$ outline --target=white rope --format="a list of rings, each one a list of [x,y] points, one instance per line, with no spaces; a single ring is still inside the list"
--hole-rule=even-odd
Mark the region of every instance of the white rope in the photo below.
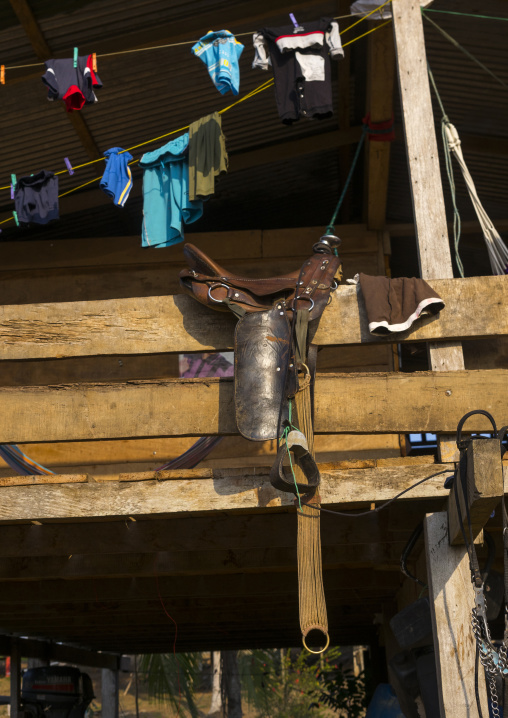
[[[461,148],[461,141],[455,126],[448,121],[444,121],[445,133],[450,151],[453,152],[462,172],[470,197],[482,229],[483,234],[487,247],[493,275],[502,275],[508,272],[508,249],[493,224],[479,198],[472,178],[464,159]]]

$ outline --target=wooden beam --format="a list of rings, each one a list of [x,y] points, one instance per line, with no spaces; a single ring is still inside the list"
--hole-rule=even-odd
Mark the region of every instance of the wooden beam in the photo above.
[[[9,604],[18,604],[20,612],[37,611],[53,607],[57,612],[61,603],[73,603],[77,606],[91,602],[114,603],[120,602],[134,610],[145,601],[153,601],[157,596],[154,576],[133,578],[103,578],[94,582],[87,579],[75,579],[71,581],[60,579],[33,581],[5,581],[0,592],[0,619],[9,609]],[[277,573],[273,571],[266,573],[261,581],[258,574],[246,573],[188,576],[179,576],[176,582],[173,577],[160,577],[159,586],[162,599],[171,601],[176,598],[181,600],[207,597],[210,602],[250,596],[262,601],[268,597],[294,592],[297,587],[296,565],[292,572]],[[325,573],[325,587],[327,592],[356,591],[371,592],[373,596],[380,591],[395,591],[400,585],[401,579],[396,571],[345,566],[338,574],[333,569]],[[4,656],[5,651],[0,637],[0,647]],[[23,656],[31,655],[23,652]],[[295,523],[293,515],[293,529]]]
[[[477,537],[484,527],[491,515],[493,510],[499,503],[504,494],[503,477],[503,469],[501,459],[499,441],[495,439],[478,439],[472,441],[467,451],[467,493],[473,539]],[[448,523],[449,537],[451,545],[459,545],[464,543],[462,532],[464,530],[469,542],[469,527],[466,510],[466,503],[459,474],[455,479],[457,483],[459,502],[461,510],[462,522],[459,518],[454,490],[451,491],[448,501]]]
[[[38,59],[42,61],[46,60],[52,57],[52,52],[31,10],[28,0],[10,0],[10,3],[20,22],[31,44]],[[64,107],[67,116],[74,128],[90,159],[97,159],[103,157],[83,117],[80,112],[75,112],[67,113]]]
[[[102,699],[101,704],[101,715],[105,718],[118,718],[119,712],[119,674],[118,670],[112,670],[107,668],[103,668],[101,674],[101,695]]]
[[[151,518],[178,515],[187,516],[218,511],[262,513],[268,510],[294,509],[294,496],[279,491],[270,486],[268,475],[253,471],[242,476],[239,470],[222,471],[194,470],[193,478],[181,478],[186,472],[162,472],[146,474],[140,482],[132,474],[123,482],[90,482],[85,484],[49,485],[1,488],[0,522],[89,519],[151,516]],[[382,468],[341,470],[325,469],[321,471],[321,502],[324,506],[334,504],[364,505],[389,499],[418,481],[435,473],[452,469],[445,465],[423,465],[412,466],[390,466]],[[447,497],[448,493],[443,486],[445,476],[441,474],[412,490],[405,499]]]
[[[19,715],[21,707],[21,656],[19,639],[12,637],[10,644],[10,714],[13,718],[17,718]]]
[[[428,515],[424,523],[428,578],[439,693],[441,718],[456,716],[477,715],[475,693],[475,641],[471,627],[471,611],[474,605],[474,595],[469,567],[468,554],[464,547],[454,547],[449,545],[448,534],[448,519],[445,511]],[[485,674],[483,670],[478,671],[482,711],[484,716],[489,715],[485,684]]]
[[[367,110],[370,114],[371,122],[377,123],[391,120],[393,116],[393,103],[395,76],[395,58],[393,32],[391,26],[386,26],[368,36],[367,45]],[[385,225],[386,207],[388,188],[391,142],[368,139],[366,148],[367,154],[367,226],[371,229],[383,229]]]
[[[160,552],[155,554],[87,555],[14,559],[0,559],[0,577],[3,582],[34,581],[60,579],[146,578],[170,576],[175,577],[206,576],[242,573],[259,575],[269,572],[291,573],[296,571],[296,548],[263,548],[241,550],[230,549],[217,551],[190,551]],[[335,547],[327,546],[323,548],[323,568],[329,570],[336,570],[346,565],[364,567],[392,565],[392,569],[398,565],[405,544],[403,540],[383,545],[369,543]],[[189,598],[183,597],[184,602]]]
[[[428,76],[423,27],[420,6],[411,0],[396,0],[393,6],[393,22],[399,82],[415,223],[418,254],[421,275],[424,279],[453,278],[453,272],[447,228],[446,217]],[[431,368],[436,371],[462,370],[464,366],[461,343],[456,342],[441,346],[429,345],[429,356]]]
[[[0,558],[13,558],[102,554],[106,546],[109,554],[135,553],[146,554],[168,551],[201,551],[226,550],[232,547],[239,550],[258,548],[263,545],[262,537],[266,537],[264,543],[272,548],[294,548],[296,544],[295,521],[294,514],[277,512],[249,514],[227,514],[214,512],[205,516],[193,516],[192,521],[174,516],[169,519],[151,518],[147,520],[125,520],[89,522],[0,525]],[[407,503],[398,502],[380,513],[373,513],[361,522],[354,516],[343,516],[339,522],[330,514],[322,516],[322,544],[331,546],[364,544],[366,539],[365,526],[368,521],[368,541],[378,543],[392,543],[409,534],[424,514],[425,508],[419,501]],[[434,502],[441,509],[442,500],[438,495]],[[35,593],[42,601],[43,585],[40,592]],[[427,471],[432,472],[434,467],[429,462]],[[430,499],[426,498],[424,506],[428,508]],[[0,591],[0,603],[6,595]]]
[[[226,379],[175,379],[154,381],[147,380],[122,383],[87,384],[13,388],[0,388],[0,443],[19,443],[94,440],[167,436],[229,435],[237,433],[234,408],[233,382]],[[481,406],[490,412],[499,423],[505,415],[504,391],[508,370],[496,369],[483,371],[395,373],[349,374],[329,374],[317,375],[315,433],[372,433],[453,432],[460,418],[473,406]],[[489,430],[488,422],[481,417],[474,416],[470,431]]]
[[[176,295],[89,301],[0,306],[0,340],[3,345],[0,361],[94,356],[230,350],[233,346],[233,337],[236,321],[232,315],[206,308],[191,297]],[[424,317],[415,323],[414,328],[385,338],[370,334],[363,298],[357,287],[348,285],[338,287],[311,341],[321,346],[392,343],[395,337],[398,342],[448,340],[460,337],[482,337],[508,335],[508,284],[503,276],[432,280],[430,284],[443,299],[446,307],[438,316]]]
[[[387,230],[391,237],[407,237],[414,236],[415,232],[415,225],[412,223],[395,223],[387,225]],[[477,220],[470,220],[461,223],[461,235],[472,234],[482,234],[481,226]],[[499,232],[504,232],[508,231],[508,219],[496,219],[495,225]],[[453,224],[449,222],[448,227],[449,232],[453,232]]]

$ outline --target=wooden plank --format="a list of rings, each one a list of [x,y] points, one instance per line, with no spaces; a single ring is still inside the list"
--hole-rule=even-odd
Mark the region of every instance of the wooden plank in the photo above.
[[[127,266],[118,265],[104,268],[95,266],[72,269],[59,268],[42,270],[38,269],[22,270],[16,272],[0,271],[0,305],[24,304],[38,302],[72,301],[140,297],[175,294],[180,293],[179,272],[184,266],[183,259],[178,262],[164,262],[161,255],[158,263]],[[354,252],[341,255],[345,274],[352,277],[358,270],[369,274],[376,274],[378,270],[377,257],[367,252]],[[268,259],[263,262],[263,272],[266,277],[281,275],[298,269],[309,256],[308,247],[304,255]],[[226,261],[229,272],[252,277],[260,277],[260,260],[235,259]]]
[[[499,503],[504,493],[503,474],[499,443],[498,439],[481,439],[472,442],[468,449],[467,474],[467,483],[468,505],[470,514],[473,539],[477,537],[490,517],[493,510]],[[448,500],[448,517],[449,537],[451,545],[458,545],[463,544],[462,529],[466,534],[469,542],[469,527],[466,511],[466,503],[459,476],[456,477],[462,522],[459,518],[454,490]]]
[[[156,596],[153,577],[119,578],[100,579],[94,583],[86,579],[39,581],[5,581],[0,592],[0,617],[9,610],[9,604],[19,604],[19,612],[25,612],[54,607],[57,611],[61,603],[114,602],[121,601],[123,605],[135,609],[143,601],[153,600]],[[276,573],[270,571],[261,582],[257,574],[241,573],[211,576],[180,576],[178,582],[170,578],[160,577],[160,592],[164,600],[207,597],[211,602],[232,597],[236,598],[250,596],[262,601],[271,596],[285,595],[297,588],[296,567],[293,572]],[[371,591],[374,596],[377,591],[396,590],[400,584],[400,578],[395,571],[383,571],[364,568],[345,567],[341,572],[328,571],[325,575],[326,590],[332,592],[364,590]],[[0,637],[0,649],[4,655],[4,648]]]
[[[236,319],[230,314],[206,308],[191,297],[177,295],[138,297],[91,301],[32,304],[0,306],[0,341],[3,345],[0,360],[50,359],[54,358],[179,352],[231,350]],[[424,317],[416,323],[414,329],[396,334],[397,341],[431,341],[467,337],[508,335],[508,278],[503,276],[432,280],[431,284],[447,306],[437,317]],[[322,317],[312,341],[321,346],[392,343],[394,337],[376,337],[370,333],[363,298],[358,286],[339,286]]]
[[[119,714],[119,674],[118,670],[112,670],[107,668],[103,668],[101,674],[101,715],[105,718],[118,718]]]
[[[420,6],[411,0],[397,0],[393,10],[393,22],[402,109],[415,224],[418,254],[421,275],[424,279],[449,278],[454,277],[450,252],[445,209],[427,68],[423,27]],[[451,343],[445,347],[428,346],[431,368],[436,371],[461,370],[464,366],[460,343]]]
[[[182,244],[160,249],[142,248],[139,235],[121,237],[93,238],[76,240],[71,238],[61,241],[39,241],[35,240],[24,242],[2,242],[2,271],[37,269],[124,265],[153,264],[183,262]],[[293,256],[307,256],[311,253],[313,244],[323,231],[323,227],[304,227],[288,229],[264,230],[256,229],[218,232],[186,233],[187,239],[218,261],[224,263],[228,260],[249,259],[264,257],[285,257],[290,240]],[[345,240],[340,255],[361,252],[374,252],[377,245],[376,232],[369,232],[363,224],[341,225],[341,237]],[[83,197],[79,197],[76,209],[82,208]]]
[[[389,232],[391,237],[410,237],[415,235],[415,225],[412,223],[390,223],[387,227],[387,231]],[[481,233],[481,226],[477,220],[467,220],[461,223],[461,234],[476,234]],[[501,232],[508,231],[508,219],[496,219],[495,224],[496,228]],[[453,232],[453,223],[448,223],[448,232]]]
[[[64,385],[44,387],[0,388],[0,443],[18,443],[93,440],[174,436],[228,435],[237,433],[234,409],[233,382],[227,379],[175,379],[164,381],[132,381],[128,383]],[[446,432],[454,431],[460,418],[473,406],[481,406],[490,412],[500,424],[505,416],[504,392],[508,370],[477,371],[355,374],[323,374],[317,376],[315,433],[371,433]],[[487,420],[480,416],[473,416],[471,431],[486,431],[489,427]]]
[[[393,33],[390,26],[385,26],[369,36],[367,42],[368,63],[367,78],[367,110],[370,114],[371,122],[377,123],[389,120],[393,117],[393,102],[395,75],[395,59]],[[369,229],[383,229],[385,224],[386,206],[388,188],[391,142],[375,141],[367,139],[366,151],[367,155],[367,225]]]
[[[474,596],[471,580],[467,551],[462,547],[450,546],[448,538],[448,519],[446,511],[427,515],[424,523],[427,564],[438,683],[441,712],[441,718],[456,716],[477,715],[475,692],[475,642],[471,627],[471,611],[474,605]],[[483,716],[489,715],[486,693],[484,671],[479,669],[479,686]]]
[[[189,551],[163,552],[146,555],[140,554],[100,555],[78,555],[59,557],[44,557],[16,559],[0,559],[0,577],[3,582],[34,581],[59,579],[126,578],[136,577],[151,578],[155,576],[196,576],[227,575],[239,573],[262,574],[269,572],[295,573],[297,563],[296,548],[278,548],[263,547],[250,549],[234,549],[193,552]],[[323,568],[330,570],[337,570],[347,565],[359,567],[372,567],[376,565],[380,568],[390,565],[396,571],[405,542],[401,541],[384,545],[368,543],[334,547],[328,546],[323,548]],[[182,597],[183,602],[188,601],[188,597]]]
[[[221,514],[215,512],[205,516],[193,516],[191,521],[185,517],[172,516],[165,519],[154,517],[143,520],[138,517],[136,521],[122,519],[109,521],[61,523],[0,524],[0,558],[8,558],[101,554],[107,546],[108,554],[137,553],[148,554],[163,551],[198,551],[258,548],[266,544],[273,548],[296,547],[296,538],[294,513],[278,512],[247,514]],[[368,525],[368,541],[372,543],[392,543],[401,540],[410,533],[432,502],[428,497],[424,506],[419,502],[396,502],[381,513],[374,513],[361,520],[354,516],[342,516],[339,521],[329,513],[322,517],[322,544],[335,546],[363,544],[366,540],[366,525]],[[439,496],[433,501],[437,508],[441,508],[442,500]],[[4,597],[0,591],[0,602]]]
[[[237,470],[221,471],[201,470],[202,478],[178,479],[179,472],[164,472],[172,475],[173,480],[159,481],[157,472],[145,477],[143,481],[82,483],[63,485],[45,485],[25,487],[3,487],[1,491],[0,518],[2,522],[85,518],[90,519],[104,518],[150,516],[159,518],[177,514],[188,515],[218,511],[233,511],[262,512],[268,510],[294,509],[294,498],[291,494],[280,492],[272,487],[267,473],[255,472],[248,475]],[[452,469],[444,465],[424,465],[342,470],[322,470],[321,504],[368,504],[389,499],[419,480],[438,472]],[[447,497],[448,491],[443,488],[445,475],[441,474],[417,487],[408,494],[404,499]]]

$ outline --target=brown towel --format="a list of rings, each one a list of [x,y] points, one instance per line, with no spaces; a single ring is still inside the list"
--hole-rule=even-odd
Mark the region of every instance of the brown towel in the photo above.
[[[369,331],[376,335],[385,335],[408,330],[416,319],[425,314],[435,314],[445,307],[444,302],[425,280],[418,278],[389,278],[381,276],[372,276],[361,273],[355,277],[359,284],[364,298],[369,326]]]

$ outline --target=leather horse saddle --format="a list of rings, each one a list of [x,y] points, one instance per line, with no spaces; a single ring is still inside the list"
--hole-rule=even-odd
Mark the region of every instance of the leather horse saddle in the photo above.
[[[319,483],[319,473],[304,436],[290,422],[291,402],[299,388],[302,372],[313,380],[315,369],[308,357],[308,322],[319,319],[340,279],[340,260],[336,250],[341,240],[331,235],[324,235],[313,247],[314,254],[299,269],[284,276],[257,279],[233,275],[192,244],[186,243],[183,250],[189,268],[180,271],[180,283],[183,290],[208,307],[221,311],[231,311],[239,318],[235,329],[234,352],[235,411],[238,430],[245,438],[255,441],[275,439],[280,441],[278,456],[270,475],[272,484],[280,489],[296,493],[311,493]],[[289,450],[306,476],[308,484],[297,483],[284,472],[284,461]],[[285,429],[285,442],[280,440]]]

